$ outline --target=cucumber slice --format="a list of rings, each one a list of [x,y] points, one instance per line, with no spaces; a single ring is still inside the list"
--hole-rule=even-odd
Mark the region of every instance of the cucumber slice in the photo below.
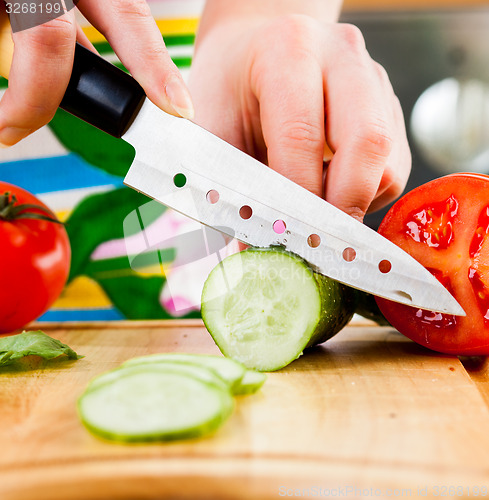
[[[262,249],[252,248],[230,256],[213,269],[205,283],[202,296],[202,317],[205,325],[223,354],[242,363],[248,368],[264,371],[272,371],[284,367],[301,355],[305,348],[325,341],[341,330],[353,316],[356,304],[356,297],[354,290],[326,277],[313,272],[306,262],[297,256],[278,248]]]
[[[240,363],[231,359],[220,356],[199,354],[173,353],[161,353],[133,358],[123,363],[123,367],[148,364],[173,363],[180,363],[186,365],[195,365],[206,368],[210,370],[226,382],[232,392],[239,386],[242,379],[247,369]]]
[[[245,395],[252,394],[258,391],[263,385],[267,378],[264,373],[251,370],[247,370],[239,385],[236,388],[234,394],[237,395]]]
[[[202,381],[210,385],[214,385],[222,390],[230,391],[229,383],[223,379],[216,373],[203,366],[173,362],[169,362],[152,363],[130,364],[126,363],[117,368],[99,375],[92,379],[87,386],[86,391],[91,391],[96,389],[103,385],[114,382],[122,376],[133,373],[137,373],[145,369],[156,371],[171,371],[175,373],[181,373],[185,375],[191,376]]]
[[[112,371],[119,376],[108,383],[99,384],[83,394],[78,401],[78,410],[81,420],[88,429],[99,436],[123,442],[180,439],[201,436],[217,429],[231,414],[234,402],[229,391],[203,381],[174,367],[163,369],[152,366],[138,367]]]

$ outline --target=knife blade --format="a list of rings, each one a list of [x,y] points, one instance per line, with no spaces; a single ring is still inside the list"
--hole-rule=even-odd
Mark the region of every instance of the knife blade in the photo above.
[[[124,180],[125,184],[203,224],[217,228],[244,243],[259,247],[279,245],[302,257],[318,272],[350,286],[411,306],[450,314],[465,315],[463,309],[437,279],[411,256],[373,230],[229,144],[189,121],[164,113],[146,98],[133,123],[122,138],[134,146],[137,154]]]
[[[368,227],[246,154],[190,121],[167,114],[155,106],[145,95],[143,90],[133,78],[77,43],[72,76],[60,107],[108,133],[124,140],[135,148],[135,158],[124,180],[126,185],[204,224],[220,230],[249,245],[260,247],[279,245],[304,258],[316,271],[355,288],[410,306],[455,315],[466,315],[460,305],[435,277],[407,253]]]

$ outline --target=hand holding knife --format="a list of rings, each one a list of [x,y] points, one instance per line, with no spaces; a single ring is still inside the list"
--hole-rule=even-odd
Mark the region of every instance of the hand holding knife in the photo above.
[[[132,144],[136,151],[136,157],[125,179],[125,184],[202,223],[219,229],[247,244],[260,247],[280,245],[306,259],[317,271],[343,283],[404,304],[440,312],[464,315],[463,310],[445,288],[422,266],[403,251],[375,232],[330,204],[193,123],[164,113],[151,102],[134,79],[81,46],[77,44],[72,77],[62,102],[63,108],[95,126]]]

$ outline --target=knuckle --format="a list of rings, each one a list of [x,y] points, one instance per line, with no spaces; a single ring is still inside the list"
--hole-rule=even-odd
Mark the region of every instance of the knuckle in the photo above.
[[[376,72],[380,81],[385,85],[390,87],[391,85],[390,79],[388,74],[386,70],[382,65],[375,61],[373,61],[373,64]]]
[[[64,54],[67,48],[72,49],[74,44],[76,29],[74,23],[66,16],[61,16],[40,25],[26,32],[26,38],[28,38],[28,43],[36,50],[49,50],[50,54],[59,55]]]
[[[152,43],[145,46],[145,60],[150,63],[160,61],[164,58],[168,58],[170,57],[167,49],[163,42],[158,40],[157,42]]]
[[[322,33],[318,30],[319,24],[314,18],[301,14],[288,14],[278,16],[261,25],[254,45],[255,49],[251,52],[250,65],[256,75],[256,80],[260,80],[265,75],[270,74],[270,59],[283,62],[282,72],[293,67],[298,63],[305,64],[318,64],[318,50]]]
[[[10,108],[13,112],[13,116],[4,117],[0,117],[0,127],[9,127],[21,130],[25,130],[27,135],[47,124],[52,118],[56,111],[56,107],[50,107],[46,105],[37,105],[30,102],[25,101],[21,102],[17,102],[14,108]]]
[[[305,50],[303,49],[311,46],[311,39],[315,31],[316,27],[314,24],[314,20],[307,16],[299,14],[288,14],[271,21],[275,25],[268,31],[280,34],[280,44],[284,50],[292,56]]]
[[[400,116],[403,116],[402,110],[402,106],[399,97],[395,94],[393,94],[392,99],[392,100],[394,111],[399,112],[400,110],[401,114]]]
[[[114,4],[116,11],[121,17],[123,16],[127,17],[128,16],[132,18],[146,18],[150,16],[150,12],[148,4],[144,1],[138,0],[116,0]]]
[[[395,93],[393,96],[393,108],[394,116],[397,121],[402,129],[405,135],[404,117],[404,113],[402,105],[399,98]]]
[[[362,52],[366,50],[365,40],[361,31],[356,25],[350,24],[344,23],[346,24],[338,24],[337,29],[339,30],[339,34],[344,43],[348,46],[349,50],[351,50],[357,53]]]
[[[364,152],[364,153],[371,162],[375,164],[379,163],[384,163],[391,153],[393,146],[393,139],[385,122],[382,119],[378,119],[372,122],[362,130],[362,134],[358,138],[359,146],[358,144],[359,150]]]
[[[282,17],[281,24],[281,29],[284,33],[289,35],[294,38],[301,39],[303,36],[311,31],[311,19],[307,16],[299,14],[289,14]]]
[[[28,117],[28,122],[24,126],[33,129],[37,129],[47,124],[53,117],[56,111],[57,107],[53,105],[38,103],[29,102],[25,102],[22,107],[22,111],[24,116]]]
[[[315,154],[322,154],[323,150],[324,138],[323,132],[319,126],[300,120],[292,120],[282,124],[281,131],[281,146],[298,151],[306,151]]]

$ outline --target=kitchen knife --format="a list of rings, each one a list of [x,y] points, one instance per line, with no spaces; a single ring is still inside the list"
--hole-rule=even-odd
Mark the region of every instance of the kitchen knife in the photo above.
[[[132,77],[77,43],[72,77],[60,107],[106,132],[127,142],[135,148],[135,158],[124,180],[126,185],[204,224],[220,230],[246,244],[259,247],[279,245],[304,258],[316,271],[348,285],[394,301],[420,308],[456,315],[465,315],[463,309],[445,288],[420,264],[405,252],[374,231],[323,200],[190,121],[164,113],[147,99],[142,88]]]

